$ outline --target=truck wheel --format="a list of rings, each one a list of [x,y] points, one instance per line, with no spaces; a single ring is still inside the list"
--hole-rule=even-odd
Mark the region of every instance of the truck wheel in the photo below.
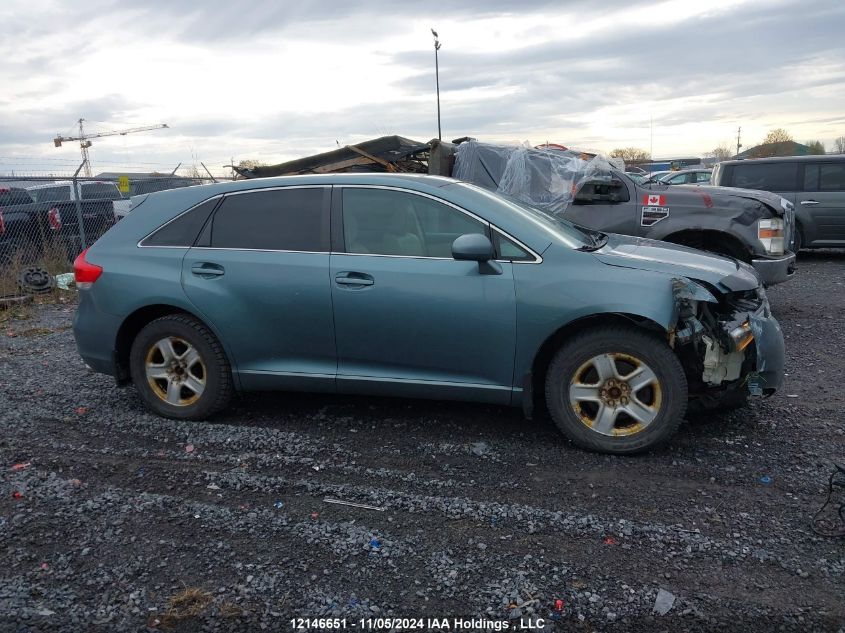
[[[687,401],[687,384],[683,369],[673,351],[659,338],[637,329],[625,327],[604,327],[577,335],[559,347],[548,369],[545,389],[548,408],[557,426],[568,438],[581,447],[605,453],[628,454],[649,450],[665,442],[675,433],[685,413]]]
[[[194,420],[204,419],[225,407],[231,398],[232,382],[230,366],[220,343],[206,326],[191,316],[175,314],[159,318],[146,325],[133,341],[130,353],[130,368],[132,379],[144,403],[157,414],[167,418]]]

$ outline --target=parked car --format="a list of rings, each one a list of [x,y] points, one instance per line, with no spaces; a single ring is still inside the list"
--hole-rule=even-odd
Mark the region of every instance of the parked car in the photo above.
[[[727,161],[717,164],[713,172],[712,183],[721,186],[741,187],[774,192],[790,201],[796,207],[796,252],[802,248],[845,247],[845,155],[818,155]]]
[[[636,172],[625,171],[626,175],[637,184],[643,184],[648,178],[647,174]]]
[[[35,202],[26,189],[0,186],[0,264],[6,264],[18,258],[24,263],[35,263],[43,253],[48,242],[54,242],[64,248],[70,262],[83,248],[75,202]],[[80,202],[86,241],[90,244],[108,230],[115,222],[111,202],[106,199]]]
[[[470,400],[522,407],[530,416],[536,397],[545,401],[559,429],[581,447],[614,453],[638,452],[666,442],[681,422],[689,399],[710,403],[772,393],[781,384],[784,350],[781,331],[754,270],[742,262],[666,243],[584,229],[532,207],[451,178],[394,174],[333,174],[246,180],[150,194],[134,201],[136,209],[75,261],[80,300],[73,328],[81,358],[93,369],[134,384],[144,403],[155,413],[169,418],[202,420],[225,407],[234,391],[275,389]]]
[[[77,191],[74,190],[73,181],[58,181],[51,183],[30,186],[26,188],[37,202],[68,201],[75,201],[77,197],[81,200],[111,200],[116,221],[122,219],[130,210],[130,199],[124,198],[114,181],[77,181]]]
[[[668,241],[736,258],[753,266],[766,286],[788,280],[795,272],[795,256],[791,248],[794,223],[794,206],[780,196],[765,192],[700,186],[693,187],[671,186],[665,184],[639,185],[626,174],[606,164],[600,171],[597,165],[581,160],[578,152],[552,154],[538,150],[469,141],[455,147],[452,175],[495,191],[503,191],[520,199],[531,201],[578,225],[591,229]]]
[[[647,185],[660,183],[662,178],[668,175],[676,173],[670,170],[666,170],[662,171],[656,171],[648,173],[640,184]]]
[[[712,170],[706,169],[690,169],[672,172],[663,176],[659,179],[661,183],[672,185],[689,184],[709,184],[712,172]]]

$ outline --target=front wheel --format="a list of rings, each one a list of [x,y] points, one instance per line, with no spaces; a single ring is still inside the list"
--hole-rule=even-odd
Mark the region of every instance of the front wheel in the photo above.
[[[206,325],[187,315],[175,314],[159,318],[146,325],[134,339],[130,353],[130,368],[132,379],[144,403],[157,414],[169,418],[195,420],[207,418],[227,405],[232,393],[232,382],[230,366],[220,343]]]
[[[546,397],[549,410],[557,426],[566,436],[581,447],[606,453],[627,454],[645,451],[664,443],[675,433],[685,413],[688,395],[685,375],[677,357],[664,341],[641,330],[623,327],[604,327],[579,334],[562,345],[553,358],[546,376]]]

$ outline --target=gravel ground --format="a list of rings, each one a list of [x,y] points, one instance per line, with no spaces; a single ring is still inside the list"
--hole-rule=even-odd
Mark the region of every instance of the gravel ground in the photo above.
[[[0,631],[96,631],[166,629],[184,631],[291,630],[290,617],[346,616],[348,629],[362,617],[471,617],[512,624],[544,617],[546,630],[587,631],[842,631],[845,624],[845,541],[815,536],[809,518],[821,504],[832,461],[845,461],[845,319],[845,253],[828,251],[801,257],[798,278],[769,292],[787,339],[788,375],[782,392],[741,411],[688,420],[669,447],[647,456],[620,458],[587,453],[568,444],[547,420],[524,421],[516,410],[466,404],[261,393],[240,398],[228,412],[208,423],[177,423],[146,414],[132,388],[117,390],[109,378],[87,372],[74,350],[69,307],[41,307],[28,320],[11,320],[0,328],[0,494]],[[383,507],[383,511],[325,503],[326,497]],[[662,615],[654,611],[658,591],[671,609]]]

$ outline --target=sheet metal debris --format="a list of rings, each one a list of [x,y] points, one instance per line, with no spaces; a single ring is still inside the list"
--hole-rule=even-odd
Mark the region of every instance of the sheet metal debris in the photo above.
[[[258,178],[287,175],[353,172],[395,172],[428,173],[427,161],[429,150],[429,144],[394,135],[390,135],[344,146],[334,150],[271,166],[260,166],[249,169],[234,167],[235,171],[243,178]]]
[[[455,147],[454,177],[518,199],[551,213],[561,214],[568,208],[585,182],[592,180],[612,180],[612,165],[605,157],[576,151],[532,147],[526,143],[522,145],[497,145],[470,140]]]

